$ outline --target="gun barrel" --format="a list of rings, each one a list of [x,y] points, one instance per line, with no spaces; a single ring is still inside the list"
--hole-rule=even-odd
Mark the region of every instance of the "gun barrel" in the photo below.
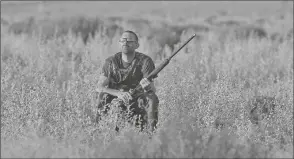
[[[169,59],[165,59],[161,64],[150,73],[147,77],[147,79],[151,81],[152,79],[156,78],[157,74],[168,64],[170,60]]]
[[[195,34],[191,36],[181,47],[168,58],[169,60],[174,56],[187,44],[197,35]]]

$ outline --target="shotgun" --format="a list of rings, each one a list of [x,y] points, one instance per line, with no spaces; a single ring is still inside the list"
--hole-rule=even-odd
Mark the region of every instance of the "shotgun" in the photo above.
[[[153,81],[157,76],[160,71],[168,64],[169,64],[170,61],[173,57],[174,56],[187,44],[197,35],[195,34],[187,40],[184,44],[169,57],[167,58],[157,67],[147,76],[147,78],[149,81]],[[128,102],[130,103],[134,102],[136,99],[142,95],[143,95],[144,91],[140,84],[138,84],[135,88],[130,90],[129,92],[132,96],[133,97],[132,101]]]

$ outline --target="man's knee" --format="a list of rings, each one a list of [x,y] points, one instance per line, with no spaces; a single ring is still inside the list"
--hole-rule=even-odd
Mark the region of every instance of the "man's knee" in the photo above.
[[[106,93],[99,93],[97,97],[98,101],[97,106],[96,119],[97,121],[100,120],[100,119],[102,115],[106,115],[107,113],[110,109],[109,105],[113,99],[113,97]]]
[[[153,92],[151,92],[146,95],[147,101],[147,113],[149,120],[150,118],[156,120],[157,120],[158,108],[159,103],[159,99],[157,95]]]
[[[157,95],[153,92],[148,92],[150,93],[146,93],[147,104],[146,111],[147,122],[148,124],[147,123],[148,130],[153,131],[157,126],[156,127],[158,120],[158,110],[159,100]]]
[[[157,95],[156,96],[155,92],[151,91],[151,92],[146,93],[146,97],[149,104],[153,104],[152,105],[157,107],[159,103],[159,99]]]

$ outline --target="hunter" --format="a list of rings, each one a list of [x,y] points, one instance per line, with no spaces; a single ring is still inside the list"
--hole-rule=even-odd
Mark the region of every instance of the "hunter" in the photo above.
[[[159,101],[154,84],[154,83],[146,78],[155,68],[153,60],[148,56],[142,53],[135,51],[139,46],[138,36],[132,31],[128,30],[123,32],[120,38],[119,43],[120,49],[121,51],[107,58],[104,63],[101,72],[99,79],[98,86],[96,90],[98,93],[98,109],[97,120],[99,120],[101,116],[101,113],[106,114],[108,110],[112,108],[116,104],[120,105],[124,110],[128,110],[127,105],[128,101],[134,99],[128,91],[135,88],[139,84],[141,85],[144,91],[142,96],[135,100],[134,104],[132,106],[131,113],[130,117],[135,117],[139,118],[141,131],[145,128],[150,132],[153,132],[156,128],[158,120],[158,107]],[[119,131],[119,127],[115,127],[116,131]]]

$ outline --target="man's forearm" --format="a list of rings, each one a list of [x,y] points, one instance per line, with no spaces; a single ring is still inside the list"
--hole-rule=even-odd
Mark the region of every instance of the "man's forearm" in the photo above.
[[[96,89],[98,90],[97,91],[100,93],[106,93],[110,94],[114,96],[118,96],[117,95],[118,90],[105,87],[100,87]]]

